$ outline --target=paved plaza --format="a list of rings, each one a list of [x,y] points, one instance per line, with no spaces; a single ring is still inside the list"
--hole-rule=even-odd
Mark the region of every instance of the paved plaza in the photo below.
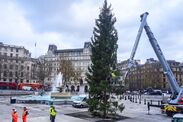
[[[28,122],[49,122],[49,114],[48,109],[49,111],[49,107],[48,105],[30,104],[10,104],[9,101],[9,97],[0,97],[0,118],[2,122],[10,122],[11,120],[11,115],[10,117],[11,110],[12,108],[16,108],[18,112],[19,116],[19,122],[21,122],[21,119],[22,107],[26,106],[29,110]],[[125,105],[125,110],[121,113],[119,114],[128,117],[127,119],[119,121],[120,122],[171,122],[171,118],[167,117],[166,115],[162,114],[161,113],[160,109],[156,108],[151,108],[150,115],[148,115],[147,106],[143,104],[135,103],[133,103],[128,100],[123,100],[119,102],[123,102]],[[91,120],[91,118],[89,119],[81,119],[74,117],[72,117],[65,114],[81,112],[87,111],[87,108],[81,108],[83,109],[75,108],[74,108],[70,105],[55,105],[57,112],[56,122],[93,122],[97,121],[95,119]]]

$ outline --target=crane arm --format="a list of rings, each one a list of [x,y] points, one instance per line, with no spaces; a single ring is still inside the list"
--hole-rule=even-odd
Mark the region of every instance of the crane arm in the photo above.
[[[146,19],[148,14],[145,14],[142,18],[140,27],[139,28],[138,33],[136,37],[134,45],[131,53],[130,57],[127,62],[127,66],[126,67],[128,68],[126,68],[123,80],[125,80],[128,74],[131,67],[133,66],[135,62],[134,61],[134,57],[138,46],[141,35],[143,31],[143,29],[146,23]]]
[[[173,96],[170,101],[171,104],[177,104],[178,102],[178,101],[182,95],[182,90],[179,86],[171,70],[171,69],[168,64],[158,43],[154,36],[154,35],[151,30],[147,23],[147,21],[144,27],[145,30],[151,44],[160,62],[160,63],[162,66],[164,73],[168,79],[168,83],[172,91],[172,96]],[[143,13],[145,14],[141,15],[141,19],[142,17],[147,15],[147,13]]]

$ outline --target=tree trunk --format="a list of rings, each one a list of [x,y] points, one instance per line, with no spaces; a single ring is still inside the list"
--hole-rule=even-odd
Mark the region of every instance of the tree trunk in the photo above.
[[[104,110],[103,113],[104,111],[103,115],[105,119],[106,118],[107,112],[107,102],[106,93],[106,89],[104,92]]]

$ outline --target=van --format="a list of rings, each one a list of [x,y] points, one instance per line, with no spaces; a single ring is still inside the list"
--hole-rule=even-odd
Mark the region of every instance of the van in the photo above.
[[[88,105],[86,101],[87,101],[87,96],[78,96],[74,98],[72,106],[78,108],[84,108],[88,107]]]
[[[172,122],[183,122],[183,114],[177,113],[179,114],[175,114],[172,119]]]

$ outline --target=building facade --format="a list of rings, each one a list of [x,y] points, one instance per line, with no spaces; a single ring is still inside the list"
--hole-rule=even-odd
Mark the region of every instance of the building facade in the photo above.
[[[62,60],[71,61],[72,63],[73,68],[79,72],[80,70],[81,74],[80,78],[84,80],[86,76],[85,75],[88,69],[88,67],[91,63],[90,57],[91,55],[91,46],[90,42],[85,42],[83,48],[73,49],[66,49],[58,50],[56,45],[49,45],[48,50],[46,55],[40,57],[42,61],[43,60],[48,61],[47,64],[48,65],[49,65],[51,70],[51,74],[47,77],[45,78],[45,82],[50,82],[50,84],[53,79],[54,81],[54,79],[58,73],[58,71],[60,67],[60,61]],[[70,79],[70,81],[74,80],[75,79]]]
[[[35,66],[36,60],[31,58],[31,54],[28,50],[21,46],[17,46],[4,44],[1,42],[0,43],[0,82],[18,82],[16,83],[23,82],[32,82],[33,78],[32,69],[33,71],[33,66]],[[36,78],[35,80],[37,80]]]
[[[125,74],[127,73],[128,67],[128,60],[123,61],[119,62],[117,66],[120,72],[120,81],[121,81],[123,86],[128,84],[124,83],[126,82]],[[141,61],[140,63],[140,60],[134,60],[133,65],[133,67],[135,67],[139,65],[140,65]]]
[[[169,89],[168,80],[163,72],[163,69],[159,61],[155,60],[152,58],[149,59],[148,58],[145,64],[141,64],[137,65],[131,69],[128,75],[127,80],[127,85],[129,90],[141,90],[145,89],[149,87],[156,89],[168,90]],[[183,71],[182,67],[180,63],[173,60],[169,60],[167,61],[177,81],[180,86],[182,86],[183,82]]]

